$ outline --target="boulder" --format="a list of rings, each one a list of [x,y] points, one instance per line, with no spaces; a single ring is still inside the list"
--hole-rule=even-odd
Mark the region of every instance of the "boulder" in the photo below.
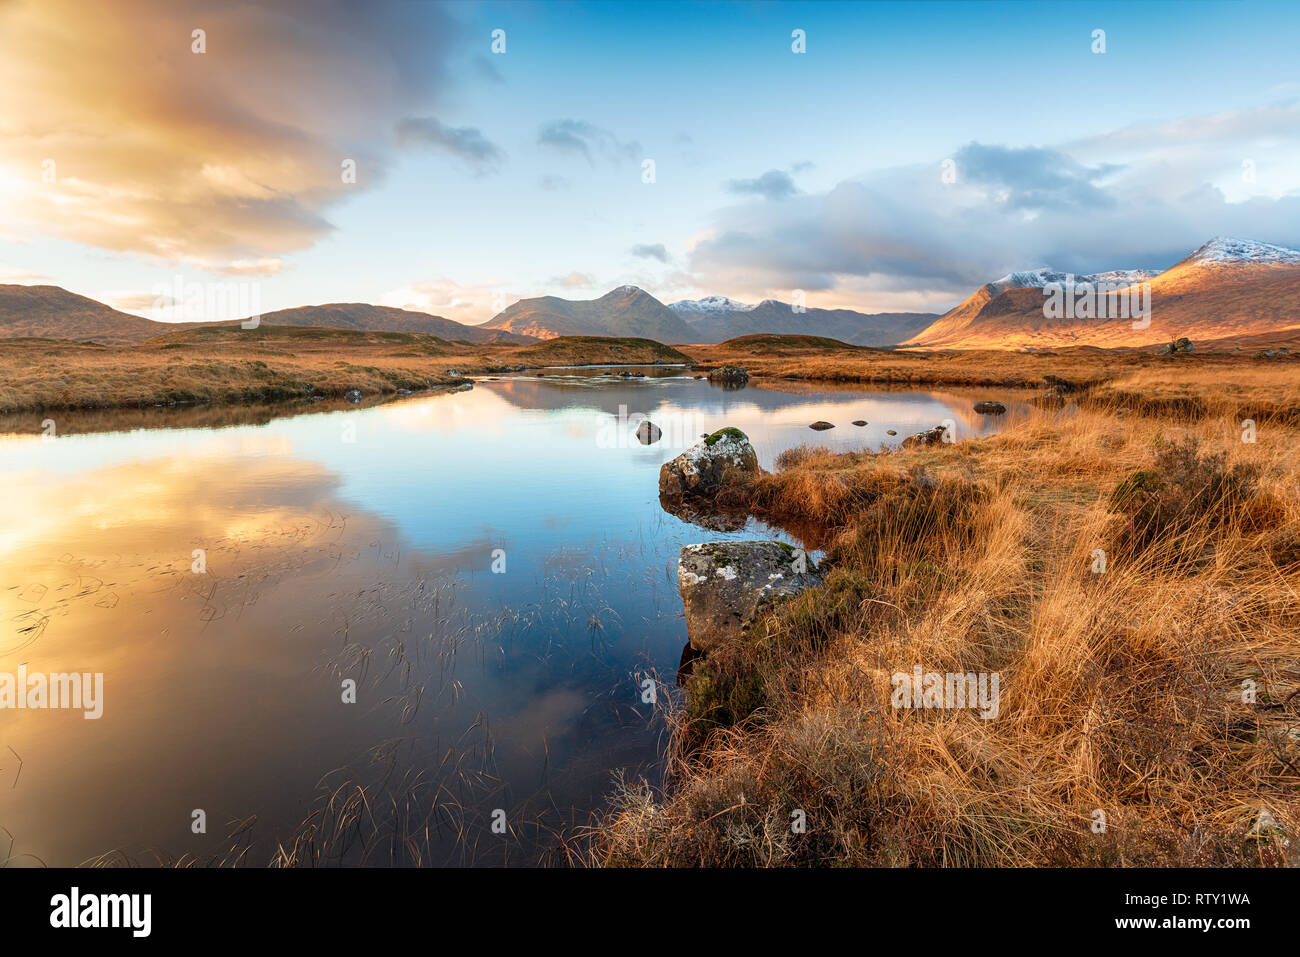
[[[1006,413],[1007,409],[1003,403],[996,401],[987,400],[978,402],[974,406],[974,411],[979,414],[988,415],[1001,415]]]
[[[1185,354],[1194,352],[1194,346],[1190,339],[1184,337],[1180,337],[1172,342],[1161,346],[1156,353],[1158,355],[1164,355]]]
[[[717,383],[724,386],[741,387],[747,383],[750,377],[748,372],[744,368],[733,366],[723,366],[709,372],[708,377],[709,381]]]
[[[911,449],[929,447],[943,443],[948,433],[947,427],[941,424],[931,429],[922,431],[905,438],[901,446],[905,449]]]
[[[727,541],[688,545],[682,549],[679,560],[678,579],[684,604],[688,636],[692,647],[704,653],[724,643],[744,636],[758,617],[775,603],[821,583],[821,574],[806,553],[783,542],[770,541]]]
[[[832,423],[827,422],[822,419],[811,424],[808,428],[818,431],[823,431],[831,429],[835,427]]]
[[[738,429],[729,427],[713,433],[661,467],[659,482],[660,495],[668,498],[695,497],[711,497],[729,478],[757,475],[759,468],[756,454],[746,435]]]

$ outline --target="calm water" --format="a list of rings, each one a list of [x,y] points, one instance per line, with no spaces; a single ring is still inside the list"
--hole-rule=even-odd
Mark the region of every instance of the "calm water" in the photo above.
[[[1001,397],[1016,418],[1025,405],[998,393],[856,392],[794,385],[725,391],[672,369],[634,380],[587,370],[556,370],[546,377],[482,380],[469,392],[302,414],[244,425],[191,427],[193,412],[145,429],[127,412],[114,432],[111,416],[56,418],[57,439],[41,440],[37,416],[0,439],[0,672],[103,672],[103,717],[87,721],[79,711],[0,710],[0,861],[12,836],[12,864],[72,865],[98,857],[142,863],[180,859],[268,864],[281,846],[320,863],[532,863],[601,806],[616,769],[657,782],[662,725],[641,698],[641,680],[655,675],[671,687],[686,637],[674,570],[681,545],[719,537],[789,537],[755,522],[731,534],[706,531],[664,513],[657,499],[657,469],[703,433],[731,424],[749,433],[766,468],[783,449],[805,442],[840,448],[875,447],[952,418],[961,437],[995,427],[970,411],[974,398]],[[630,434],[645,413],[665,431],[661,442],[644,447]],[[356,682],[356,703],[343,702],[345,678]],[[193,833],[194,811],[206,814],[206,834]],[[821,434],[806,427],[820,418],[838,426]],[[207,571],[193,570],[200,549]]]

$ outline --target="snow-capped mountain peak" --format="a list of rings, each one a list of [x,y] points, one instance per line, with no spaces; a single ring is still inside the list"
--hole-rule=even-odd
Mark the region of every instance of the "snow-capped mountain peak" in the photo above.
[[[1036,287],[1041,288],[1051,284],[1118,283],[1133,283],[1146,282],[1156,274],[1146,270],[1138,269],[1115,270],[1094,274],[1076,274],[1059,272],[1046,267],[1031,270],[1014,272],[988,284],[991,291],[995,294],[1014,288]]]
[[[1300,265],[1300,251],[1277,245],[1250,240],[1230,237],[1215,237],[1193,252],[1186,261],[1208,265],[1260,264],[1265,265]]]
[[[722,296],[711,296],[696,300],[682,300],[669,304],[669,308],[680,315],[693,315],[726,312],[743,312],[752,311],[757,306],[744,303]]]

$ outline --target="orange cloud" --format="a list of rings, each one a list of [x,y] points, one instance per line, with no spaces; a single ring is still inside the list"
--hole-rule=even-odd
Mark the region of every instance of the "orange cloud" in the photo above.
[[[64,0],[0,3],[0,35],[6,52],[0,67],[0,238],[18,241],[45,234],[116,252],[134,253],[226,272],[264,274],[280,270],[284,254],[309,247],[333,229],[324,214],[335,203],[382,180],[398,121],[411,111],[426,111],[443,80],[446,55],[458,28],[432,4],[354,5],[337,2],[279,2],[262,7],[178,0],[127,0],[101,5]],[[356,162],[355,183],[345,182],[343,163]],[[201,30],[206,52],[195,52],[195,30]]]

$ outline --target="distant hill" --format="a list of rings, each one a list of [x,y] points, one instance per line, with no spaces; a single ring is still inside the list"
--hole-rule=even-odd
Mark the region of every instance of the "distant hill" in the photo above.
[[[694,330],[674,312],[652,296],[635,286],[622,286],[594,300],[569,300],[551,296],[519,300],[480,328],[501,330],[546,339],[569,335],[649,338],[662,343],[680,343],[693,341]]]
[[[207,349],[218,346],[246,347],[251,343],[281,345],[292,347],[312,346],[327,349],[335,346],[378,345],[410,348],[426,355],[441,355],[456,348],[452,343],[442,338],[422,333],[346,329],[329,327],[261,324],[254,330],[244,330],[236,322],[169,331],[145,341],[145,345],[162,349],[188,347]]]
[[[163,332],[180,328],[192,328],[199,324],[190,323],[175,325],[156,322],[114,309],[105,304],[52,285],[0,285],[0,338],[33,337],[93,341],[108,345],[124,345],[137,343]]]
[[[903,344],[908,347],[968,349],[1072,346],[1129,347],[1165,343],[1182,336],[1201,341],[1258,336],[1300,328],[1300,251],[1253,241],[1220,237],[1211,240],[1168,269],[1155,276],[1137,269],[1073,277],[1075,283],[1106,281],[1122,284],[1150,282],[1151,325],[1134,330],[1131,318],[1050,318],[1044,314],[1045,286],[1066,281],[1066,275],[1046,270],[1015,273],[979,288],[969,298]]]
[[[626,337],[562,336],[535,342],[509,354],[511,360],[525,362],[530,365],[608,363],[615,364],[690,363],[690,357],[671,347],[646,338]]]
[[[790,304],[770,299],[753,306],[722,297],[710,297],[705,299],[674,302],[668,307],[691,325],[695,335],[690,341],[701,343],[716,343],[743,336],[761,334],[818,336],[864,346],[892,345],[914,336],[935,321],[939,316],[928,313],[893,313],[865,314],[853,310],[809,308],[797,313]]]
[[[188,322],[184,323],[160,322],[116,310],[103,303],[51,285],[0,285],[0,338],[33,337],[97,342],[107,345],[129,345],[183,330],[225,325],[237,329],[237,323]],[[297,307],[262,315],[262,325],[312,326],[325,328],[416,333],[469,342],[526,344],[537,340],[531,337],[463,324],[421,312],[356,303]]]
[[[261,320],[262,324],[304,326],[326,328],[415,333],[438,336],[443,339],[479,343],[507,342],[514,344],[524,344],[536,341],[537,337],[516,334],[509,331],[467,325],[445,318],[411,310],[360,303],[334,303],[321,305],[296,307],[263,314]]]
[[[778,334],[764,334],[743,335],[721,342],[719,346],[728,349],[753,353],[775,353],[846,351],[861,351],[864,347],[821,336]]]

